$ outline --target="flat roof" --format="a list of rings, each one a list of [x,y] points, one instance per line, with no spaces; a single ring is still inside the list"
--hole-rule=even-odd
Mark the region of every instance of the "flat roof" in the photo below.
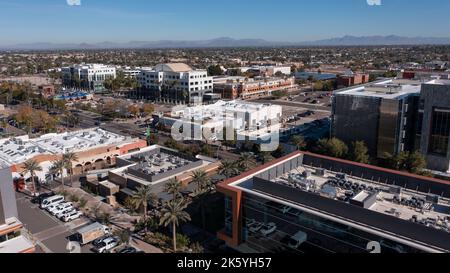
[[[0,142],[0,162],[4,162],[8,164],[19,164],[38,155],[47,154],[62,154],[68,152],[78,152],[114,144],[117,145],[128,142],[131,138],[113,133],[99,128],[94,128],[72,132],[67,132],[59,134],[48,134],[31,140],[28,136],[22,136],[13,138],[1,139]]]
[[[403,80],[395,80],[389,79],[387,80],[383,80],[376,82],[339,90],[335,91],[335,95],[345,95],[366,97],[370,97],[388,99],[400,99],[406,96],[414,94],[419,94],[421,90],[421,81]]]
[[[1,243],[0,244],[0,253],[19,253],[26,252],[30,250],[34,249],[34,245],[23,236],[19,236]]]
[[[131,179],[143,185],[155,185],[173,178],[202,168],[215,162],[212,158],[209,162],[205,157],[195,157],[189,158],[178,151],[157,145],[154,145],[136,152],[124,155],[118,158],[126,161],[130,164],[111,171],[111,172],[120,176]],[[150,179],[145,179],[146,176],[154,178],[154,180]]]
[[[435,85],[450,85],[450,80],[441,79],[437,79],[435,80],[431,80],[433,81],[426,82],[426,84]]]
[[[340,213],[335,211],[331,214],[322,208],[317,212],[333,219],[343,219],[347,222],[365,226],[369,223],[374,224],[368,226],[369,230],[378,230],[390,236],[404,240],[427,247],[435,248],[438,244],[438,249],[450,251],[450,245],[444,242],[440,243],[436,238],[446,234],[450,237],[450,199],[435,196],[435,200],[430,199],[433,195],[358,177],[346,175],[345,179],[338,173],[302,164],[298,164],[289,171],[284,172],[279,166],[287,162],[296,160],[301,157],[302,153],[295,153],[257,169],[246,175],[244,174],[225,183],[224,187],[229,187],[256,194],[270,199],[274,198],[284,203],[289,203],[293,206],[304,206],[302,199],[295,201],[286,196],[277,194],[276,187],[283,187],[285,190],[279,192],[288,192],[294,195],[293,191],[302,192],[310,197],[319,196],[339,206],[345,206],[349,209],[356,206],[349,204],[351,197],[360,200],[364,200],[372,193],[376,194],[376,203],[369,208],[359,208],[368,212],[366,217],[354,217],[342,211],[343,218]],[[269,187],[262,191],[258,185],[259,181],[266,181],[274,184],[274,192]],[[336,195],[323,194],[322,189],[333,187],[336,191]],[[405,227],[411,224],[415,221],[414,229],[427,230],[426,234],[412,231],[410,227]],[[393,221],[376,221],[378,215],[382,215],[387,219]],[[302,209],[315,209],[310,203]],[[270,179],[264,178],[264,172]],[[324,170],[324,175],[318,174]],[[303,177],[306,172],[308,176]]]

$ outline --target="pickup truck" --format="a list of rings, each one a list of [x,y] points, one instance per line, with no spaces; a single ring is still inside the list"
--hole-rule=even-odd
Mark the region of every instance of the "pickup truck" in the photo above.
[[[78,240],[82,246],[88,244],[96,239],[101,237],[107,234],[111,234],[111,229],[108,227],[101,224],[97,222],[94,223],[79,229],[77,233]]]

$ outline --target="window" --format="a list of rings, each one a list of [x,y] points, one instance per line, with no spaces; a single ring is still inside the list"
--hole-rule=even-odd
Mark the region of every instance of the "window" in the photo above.
[[[450,109],[434,109],[433,111],[431,125],[430,143],[429,152],[435,154],[446,156],[448,148],[449,141],[450,127]]]

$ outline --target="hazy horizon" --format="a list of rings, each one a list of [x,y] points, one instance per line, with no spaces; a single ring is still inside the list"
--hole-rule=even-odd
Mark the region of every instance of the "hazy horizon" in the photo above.
[[[236,39],[262,39],[268,41],[298,43],[347,36],[382,36],[393,35],[405,37],[423,37],[450,38],[448,27],[450,23],[450,1],[434,0],[382,0],[380,5],[369,5],[368,3],[379,3],[375,0],[318,0],[314,1],[266,0],[253,1],[245,0],[210,1],[206,0],[174,0],[170,1],[156,0],[111,1],[103,0],[1,0],[0,7],[3,12],[0,18],[0,33],[2,37],[0,45],[4,46],[20,44],[39,43],[71,44],[112,42],[113,43],[125,43],[133,41],[194,41],[214,39],[220,37],[230,37]]]

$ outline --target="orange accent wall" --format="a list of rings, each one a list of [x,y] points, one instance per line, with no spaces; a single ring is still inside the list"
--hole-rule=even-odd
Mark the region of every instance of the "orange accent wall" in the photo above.
[[[297,151],[278,159],[271,161],[271,162],[253,169],[249,171],[245,172],[240,175],[236,177],[231,178],[217,185],[217,191],[222,193],[232,199],[232,203],[233,207],[232,212],[233,212],[233,216],[232,237],[228,236],[224,231],[219,231],[217,235],[219,239],[223,240],[229,245],[233,246],[237,246],[241,243],[242,213],[242,197],[243,191],[229,185],[241,179],[252,175],[271,166],[295,156],[301,154],[301,152]]]

